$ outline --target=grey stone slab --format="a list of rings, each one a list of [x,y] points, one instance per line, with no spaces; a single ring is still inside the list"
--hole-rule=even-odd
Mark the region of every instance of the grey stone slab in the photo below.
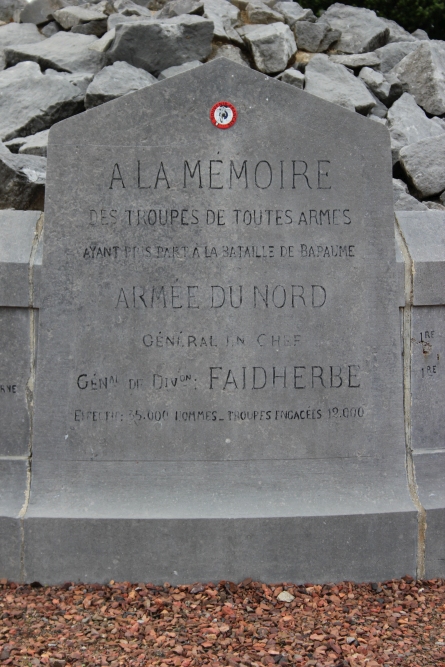
[[[93,35],[83,35],[60,31],[42,42],[35,44],[16,45],[6,48],[4,52],[7,65],[10,67],[24,61],[36,61],[43,70],[49,68],[64,72],[88,72],[95,73],[103,67],[104,59],[102,54],[87,48],[98,38]]]
[[[425,578],[445,577],[445,542],[444,538],[445,532],[445,455],[444,451],[435,453],[419,452],[414,457],[415,472],[419,498],[426,512],[425,561]]]
[[[379,579],[414,571],[418,519],[406,483],[397,273],[394,258],[394,222],[389,134],[379,125],[262,74],[223,59],[216,60],[77,116],[51,128],[50,139],[34,426],[32,495],[25,521],[26,578],[52,579],[163,578],[174,569],[183,580],[254,577],[267,579]],[[209,119],[212,107],[225,99],[239,111],[235,124],[223,131]],[[97,538],[83,547],[91,529]],[[58,563],[50,572],[47,553]],[[133,553],[135,538],[145,548]]]
[[[160,81],[164,80],[171,77],[171,76],[175,76],[191,69],[193,69],[202,65],[200,61],[196,60],[194,61],[188,62],[181,65],[168,68],[160,73],[158,79]]]
[[[424,139],[415,143],[402,147],[399,151],[400,162],[408,178],[411,182],[416,190],[420,198],[424,198],[442,193],[445,189],[445,133],[439,133],[438,135],[431,138]],[[439,127],[435,124],[431,123],[431,127]]]
[[[330,60],[328,56],[321,54],[316,54],[307,65],[305,71],[305,88],[307,92],[353,111],[357,111],[364,114],[368,113],[376,104],[375,100],[363,82],[352,74],[347,68]]]
[[[97,74],[86,90],[85,103],[86,108],[88,109],[110,101],[124,95],[134,92],[157,82],[156,78],[144,70],[139,68],[134,67],[126,62],[116,61],[113,65],[106,67]]]
[[[412,362],[411,385],[412,402],[411,406],[412,446],[413,450],[431,450],[438,449],[445,450],[445,411],[443,407],[443,397],[445,390],[445,373],[442,367],[445,354],[445,306],[424,306],[412,308]]]
[[[401,513],[345,517],[331,517],[329,521],[321,517],[237,519],[156,520],[152,521],[112,519],[104,520],[30,518],[25,521],[25,579],[30,582],[37,578],[46,583],[63,583],[68,571],[74,581],[107,583],[111,578],[118,580],[182,583],[192,583],[198,580],[217,581],[224,579],[239,582],[248,576],[260,581],[329,582],[346,579],[354,581],[386,580],[394,576],[415,575],[416,521],[413,515]],[[380,557],[376,558],[373,548],[376,542],[381,546]],[[54,553],[60,554],[60,558],[54,559]]]
[[[184,15],[171,19],[131,22],[116,25],[116,36],[114,42],[107,52],[107,57],[110,62],[122,60],[156,75],[165,69],[195,60],[204,60],[210,53],[213,34],[213,21],[202,17],[193,15]]]
[[[21,580],[21,530],[19,514],[25,502],[27,487],[27,460],[0,460],[0,533],[2,538],[0,542],[0,576],[16,582]]]
[[[407,55],[394,67],[392,71],[404,85],[407,91],[415,97],[417,103],[428,113],[434,115],[441,115],[445,113],[445,43],[440,40],[421,42],[419,47]]]
[[[341,31],[341,36],[336,48],[343,53],[362,53],[374,50],[386,44],[389,38],[390,31],[385,22],[378,18],[374,11],[368,9],[349,6],[339,3],[335,3],[329,7],[325,13],[321,17],[320,21],[327,22],[332,28]]]
[[[55,122],[80,111],[84,109],[84,91],[67,77],[49,70],[44,75],[36,62],[23,62],[0,73],[0,138],[6,140],[21,136],[27,136],[48,128]]]
[[[420,45],[417,39],[412,41],[392,43],[386,44],[386,45],[375,50],[375,55],[380,59],[380,69],[383,73],[387,73],[392,69],[406,56],[417,49]]]
[[[441,125],[428,118],[425,113],[417,104],[413,96],[408,93],[404,93],[392,106],[388,113],[389,127],[391,138],[391,146],[394,163],[398,161],[400,150],[404,147],[429,138],[443,134],[445,130]]]
[[[250,47],[256,68],[261,72],[271,74],[280,72],[285,69],[296,52],[297,48],[294,36],[289,26],[283,23],[274,23],[267,25],[259,25],[246,33],[244,37],[246,43]]]
[[[0,210],[0,307],[11,307],[26,308],[30,305],[29,282],[29,262],[37,223],[41,215],[40,211],[28,211]]]
[[[331,28],[328,24],[319,22],[318,23],[307,21],[296,21],[292,28],[296,39],[297,47],[309,52],[321,52],[325,51],[340,38],[340,32]]]
[[[445,213],[440,211],[428,211],[397,211],[396,215],[411,256],[414,263],[414,281],[413,302],[414,306],[441,305],[445,303]]]
[[[0,457],[13,456],[27,456],[30,444],[30,419],[26,388],[30,375],[32,347],[30,341],[30,326],[31,311],[27,308],[8,308],[0,307],[0,417],[2,426],[0,437]]]

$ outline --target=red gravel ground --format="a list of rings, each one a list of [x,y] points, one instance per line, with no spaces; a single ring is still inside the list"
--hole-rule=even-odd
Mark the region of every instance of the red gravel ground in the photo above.
[[[48,665],[53,667],[98,665],[105,667],[159,665],[181,667],[229,665],[233,667],[269,665],[377,667],[397,665],[445,667],[445,582],[441,580],[417,581],[407,577],[377,585],[343,583],[332,585],[264,584],[247,580],[238,585],[228,582],[182,586],[118,583],[112,582],[108,585],[67,584],[56,587],[42,587],[38,582],[25,587],[0,579],[0,666],[31,666]],[[277,597],[285,589],[295,598],[289,603],[278,602]]]

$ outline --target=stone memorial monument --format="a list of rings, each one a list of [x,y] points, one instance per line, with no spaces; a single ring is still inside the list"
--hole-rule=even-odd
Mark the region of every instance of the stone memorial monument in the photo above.
[[[32,485],[24,522],[24,578],[49,582],[127,580],[186,582],[250,577],[268,581],[376,580],[416,573],[417,492],[406,476],[400,323],[394,249],[394,222],[389,134],[382,126],[245,67],[219,59],[55,125],[50,131],[33,442]]]

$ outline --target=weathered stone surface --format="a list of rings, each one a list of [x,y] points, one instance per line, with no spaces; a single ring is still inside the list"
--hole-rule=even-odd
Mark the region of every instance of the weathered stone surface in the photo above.
[[[165,4],[158,14],[157,18],[171,18],[185,14],[190,14],[203,15],[204,11],[204,5],[202,0],[171,0]]]
[[[436,200],[426,200],[422,203],[424,203],[428,210],[439,211],[445,211],[445,206]]]
[[[418,211],[427,210],[427,206],[409,194],[408,186],[400,179],[393,179],[394,207],[395,211],[400,211],[408,210],[406,211],[416,210]]]
[[[342,52],[347,53],[362,53],[375,50],[387,43],[389,36],[389,29],[383,20],[377,17],[374,11],[368,9],[349,6],[344,5],[340,3],[335,3],[329,7],[325,13],[321,17],[320,21],[329,23],[331,27],[341,32],[341,37],[337,44],[337,49]]]
[[[368,117],[374,116],[382,119],[386,119],[388,111],[388,109],[385,104],[378,99],[371,91],[369,91],[376,105],[369,111]],[[375,120],[375,118],[372,119]]]
[[[442,133],[437,136],[414,143],[402,148],[399,153],[401,163],[405,171],[422,198],[438,194],[445,190],[445,133]]]
[[[0,208],[5,209],[12,208],[26,210],[26,209],[39,210],[43,209],[46,172],[46,158],[32,155],[8,154],[0,152]]]
[[[59,82],[64,80],[69,82],[78,90],[80,95],[84,96],[89,85],[93,79],[94,75],[93,73],[83,72],[76,72],[72,73],[64,72],[57,72],[54,70],[49,69],[45,71],[45,76],[52,78]]]
[[[374,95],[378,97],[384,104],[388,100],[391,88],[390,84],[385,78],[382,73],[374,70],[368,67],[363,67],[360,72],[359,77],[366,85]]]
[[[56,122],[83,110],[83,95],[81,89],[69,81],[67,77],[49,71],[42,75],[38,64],[30,62],[23,62],[0,73],[0,139],[4,140],[11,139],[17,136],[26,136],[47,128]]]
[[[246,34],[244,39],[251,49],[253,58],[256,66],[259,71],[269,74],[276,73],[284,70],[295,53],[297,48],[294,36],[289,26],[282,23],[276,23],[264,26],[259,26]]]
[[[249,574],[268,581],[335,581],[341,576],[361,580],[380,580],[415,570],[417,519],[406,484],[392,194],[388,131],[378,125],[256,71],[219,59],[76,117],[51,129],[45,237],[45,277],[42,298],[34,428],[32,497],[24,522],[26,574],[40,580],[101,580],[102,576],[138,581],[149,571],[151,580],[164,581],[175,566],[183,581],[241,579]],[[210,122],[209,111],[218,100],[229,100],[238,110],[238,121],[224,132]],[[185,346],[151,347],[150,335],[186,335]],[[118,382],[93,392],[88,381],[117,376]],[[151,207],[171,219],[167,226],[154,221]],[[169,388],[153,386],[153,375],[170,379]],[[173,244],[187,255],[166,256]],[[86,549],[72,546],[80,538]]]
[[[60,32],[61,29],[59,25],[56,21],[50,21],[50,22],[43,26],[40,30],[41,34],[46,37],[48,38],[52,36],[58,32]]]
[[[55,11],[53,15],[57,22],[66,30],[70,29],[81,24],[93,21],[107,21],[107,16],[100,12],[80,6],[71,5]]]
[[[362,67],[376,68],[380,68],[380,58],[375,51],[375,53],[353,54],[345,54],[337,55],[337,54],[329,56],[332,61],[345,66],[358,72]]]
[[[117,61],[112,65],[106,67],[97,74],[87,88],[85,100],[85,105],[87,109],[97,106],[116,98],[136,91],[153,84],[157,81],[155,77],[142,69],[134,67],[125,62]]]
[[[310,52],[322,52],[327,50],[333,43],[337,42],[340,36],[340,32],[331,28],[327,23],[303,21],[296,21],[293,26],[293,30],[298,48]]]
[[[233,29],[239,18],[239,10],[227,0],[203,0],[204,8],[204,17],[212,21],[214,25],[214,36],[221,40],[228,41],[233,41],[237,43],[241,43],[238,33]]]
[[[88,47],[89,49],[104,53],[106,52],[111,45],[115,37],[115,28],[111,28],[113,29],[107,31],[103,36]]]
[[[110,19],[114,12],[118,12],[121,16],[140,18],[143,18],[147,20],[154,20],[155,17],[149,8],[131,0],[107,0],[106,12],[111,14]]]
[[[108,59],[112,62],[123,60],[135,66],[146,70],[156,75],[169,67],[178,65],[195,60],[202,60],[210,54],[213,34],[213,22],[200,16],[186,15],[175,18],[149,22],[143,21],[120,24],[116,25],[116,36],[114,42],[107,52]]]
[[[248,60],[244,54],[237,46],[230,44],[224,44],[212,47],[212,52],[208,59],[210,61],[216,58],[224,57],[236,63],[243,65],[249,65]]]
[[[0,70],[4,69],[5,63],[3,52],[6,47],[16,44],[27,43],[31,43],[43,41],[45,37],[41,35],[36,26],[32,24],[21,24],[13,22],[0,27]]]
[[[114,30],[117,25],[121,23],[132,23],[140,21],[140,17],[133,15],[129,16],[125,16],[120,13],[114,13],[109,16],[107,22],[108,31]],[[145,19],[144,17],[144,21],[150,21],[153,19]]]
[[[430,114],[437,115],[445,114],[445,43],[437,41],[423,41],[417,49],[403,58],[392,70],[404,86],[407,91],[413,95],[417,103]]]
[[[292,85],[296,86],[298,88],[303,89],[304,87],[305,76],[301,72],[294,68],[289,68],[276,77],[283,82]]]
[[[289,2],[282,1],[274,3],[273,9],[283,15],[285,21],[290,27],[294,26],[297,21],[315,21],[315,17],[311,9],[305,9],[296,2]]]
[[[250,24],[267,24],[279,22],[284,22],[283,14],[276,11],[259,0],[256,0],[247,4],[246,10],[247,19]]]
[[[327,55],[317,54],[311,60],[305,68],[305,91],[351,110],[366,114],[377,104],[364,84],[342,65],[332,62]]]
[[[388,27],[390,32],[388,40],[388,43],[407,42],[415,42],[419,40],[416,37],[412,35],[401,26],[394,21],[386,18],[380,17],[380,18],[386,25]]]
[[[36,25],[44,24],[45,23],[53,18],[53,12],[61,8],[66,4],[68,4],[69,0],[31,0],[30,2],[25,4],[23,9],[20,13],[20,23],[32,23]]]
[[[158,80],[160,81],[182,73],[188,70],[193,69],[202,65],[200,61],[196,60],[194,61],[188,62],[178,66],[174,66],[162,71],[159,75]]]
[[[14,15],[22,9],[26,4],[26,0],[0,0],[0,20],[7,22],[14,20]]]
[[[71,29],[71,32],[75,34],[93,35],[100,38],[107,32],[107,20],[102,19],[79,24]]]
[[[430,39],[427,33],[427,32],[422,29],[417,29],[412,33],[412,37],[413,37],[418,40],[423,41],[429,41]]]
[[[411,144],[436,136],[444,134],[445,130],[438,124],[427,117],[425,113],[416,103],[415,99],[409,93],[404,93],[393,105],[388,113],[389,127],[391,138],[391,146],[394,163],[398,161],[400,149]]]
[[[16,153],[46,157],[47,153],[48,138],[49,130],[44,130],[33,135],[21,139],[21,145],[19,146],[17,151],[11,150]],[[18,140],[12,140],[13,142]]]
[[[94,73],[100,70],[104,63],[103,55],[88,48],[98,38],[94,36],[77,34],[61,31],[40,43],[27,45],[18,45],[5,49],[5,56],[6,62],[9,67],[24,61],[35,61],[44,69],[50,68],[61,71],[70,72],[90,72]]]

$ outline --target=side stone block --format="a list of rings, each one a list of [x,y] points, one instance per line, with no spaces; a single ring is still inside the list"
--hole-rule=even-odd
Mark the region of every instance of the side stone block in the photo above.
[[[19,515],[26,500],[27,478],[27,460],[5,460],[0,457],[0,578],[7,578],[18,582],[21,578],[21,529]]]
[[[445,578],[445,477],[444,473],[445,467],[445,451],[434,453],[428,453],[418,452],[414,457],[417,483],[420,500],[426,511],[426,524],[427,522],[425,549],[425,578]]]

